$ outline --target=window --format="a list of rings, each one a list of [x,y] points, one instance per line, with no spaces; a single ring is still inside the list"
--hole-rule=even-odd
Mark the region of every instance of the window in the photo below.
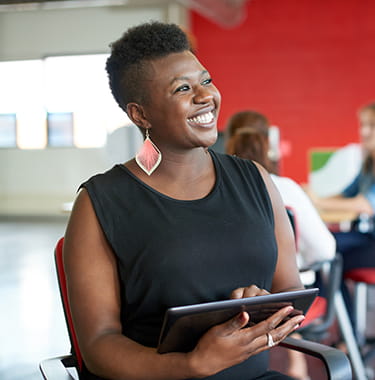
[[[47,126],[48,146],[53,147],[69,147],[73,146],[73,114],[69,112],[63,112],[59,113],[47,113]]]
[[[128,117],[118,106],[113,98],[109,88],[105,64],[108,55],[104,54],[91,55],[50,57],[40,60],[33,60],[0,62],[0,115],[14,115],[12,116],[3,116],[0,126],[0,146],[6,146],[17,147],[21,149],[43,149],[47,146],[54,147],[64,147],[73,146],[79,148],[88,148],[103,147],[106,143],[108,134],[120,127],[130,124]]]
[[[12,114],[16,115],[16,123],[17,127],[16,134],[16,142],[12,145],[20,148],[44,148],[46,142],[45,111],[43,105],[43,85],[42,81],[43,75],[43,68],[42,61],[38,60],[29,60],[25,61],[12,61],[0,62],[0,114]],[[8,132],[10,127],[7,125]]]
[[[127,116],[116,104],[110,91],[105,66],[107,55],[103,54],[95,55],[50,57],[44,59],[45,97],[45,107],[48,113],[65,113],[70,112],[74,114],[73,142],[75,147],[84,148],[101,147],[106,144],[107,134],[111,130],[124,125],[128,122]]]
[[[11,147],[15,147],[17,146],[16,135],[16,115],[14,114],[0,114],[0,147],[6,148]]]

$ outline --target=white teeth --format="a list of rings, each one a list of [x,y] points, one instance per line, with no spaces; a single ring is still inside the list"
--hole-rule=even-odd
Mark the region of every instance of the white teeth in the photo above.
[[[206,124],[211,122],[214,118],[214,116],[212,112],[211,111],[209,112],[192,118],[188,118],[187,120],[196,124]]]

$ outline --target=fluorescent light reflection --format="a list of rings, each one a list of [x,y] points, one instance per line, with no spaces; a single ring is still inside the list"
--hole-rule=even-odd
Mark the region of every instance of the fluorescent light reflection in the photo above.
[[[128,120],[125,114],[116,104],[110,92],[105,66],[107,55],[103,54],[94,55],[54,57],[45,59],[46,103],[47,112],[73,112],[74,118],[74,140],[75,146],[82,148],[100,147],[105,145],[106,141],[107,131],[112,130],[124,125]]]

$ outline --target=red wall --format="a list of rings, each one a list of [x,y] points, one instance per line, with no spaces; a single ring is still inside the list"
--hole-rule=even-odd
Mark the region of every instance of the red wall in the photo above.
[[[191,16],[192,31],[197,41],[197,55],[210,72],[222,95],[222,105],[218,128],[223,130],[228,117],[234,112],[245,109],[256,109],[268,116],[272,124],[280,126],[282,139],[291,147],[290,154],[284,157],[282,163],[282,173],[302,182],[307,180],[307,151],[313,147],[336,147],[358,140],[356,112],[358,107],[375,99],[375,0],[250,0],[247,5],[247,17],[244,23],[233,29],[224,29],[194,12]]]

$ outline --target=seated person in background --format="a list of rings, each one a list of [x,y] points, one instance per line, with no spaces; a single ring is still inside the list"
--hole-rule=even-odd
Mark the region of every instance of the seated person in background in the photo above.
[[[351,231],[347,232],[334,232],[337,244],[337,251],[341,253],[343,258],[343,266],[344,272],[351,269],[367,267],[375,267],[375,234],[374,227],[375,191],[375,103],[371,103],[361,108],[358,113],[359,123],[359,130],[364,156],[363,164],[360,172],[351,184],[340,195],[324,198],[319,198],[310,191],[309,194],[316,207],[325,211],[348,211],[358,215],[358,220],[354,223]],[[348,308],[349,314],[353,318],[351,311],[351,297],[343,281],[343,296]]]
[[[296,220],[298,224],[298,254],[297,258],[300,266],[303,267],[314,262],[333,258],[335,254],[335,240],[325,225],[308,197],[297,183],[288,178],[272,174],[270,176],[278,189],[285,205],[292,208],[296,216]],[[268,156],[269,146],[267,131],[268,125],[268,121],[266,117],[258,113],[251,111],[245,111],[240,113],[241,117],[246,120],[245,124],[241,125],[235,115],[230,119],[228,127],[233,134],[226,142],[226,153],[257,162],[270,172],[275,165],[270,166],[270,161]],[[297,352],[289,351],[289,363],[288,374],[294,378],[304,380],[309,379],[306,360],[303,355]],[[305,285],[310,285],[314,282],[315,277],[313,272],[307,272],[310,276],[304,279],[301,272],[301,278]],[[236,120],[236,128],[231,124],[231,120]],[[293,337],[298,338],[300,334],[294,334]],[[250,123],[255,120],[258,122]]]
[[[264,321],[248,327],[249,315],[243,312],[225,323],[213,327],[204,334],[191,352],[158,354],[156,349],[165,311],[170,307],[234,298],[242,298],[303,288],[296,264],[294,239],[282,201],[267,172],[250,161],[214,152],[208,148],[217,140],[217,122],[221,98],[208,72],[191,51],[185,34],[177,25],[152,22],[133,27],[112,45],[107,67],[112,92],[119,105],[146,136],[142,148],[135,158],[91,178],[83,184],[74,205],[67,228],[63,254],[71,310],[85,366],[84,378],[109,379],[186,379],[201,378],[238,380],[243,379],[289,379],[289,377],[268,369],[269,348],[282,340],[299,326],[305,316],[295,316],[279,326],[280,322],[291,313],[290,307],[283,308]]]
[[[317,206],[323,210],[334,211],[346,211],[358,213],[358,215],[362,213],[370,215],[374,215],[375,205],[375,167],[374,163],[375,155],[375,103],[362,107],[359,111],[358,116],[360,125],[359,130],[364,157],[361,170],[353,181],[342,193],[335,196],[324,198],[319,198],[312,194],[313,201]]]

